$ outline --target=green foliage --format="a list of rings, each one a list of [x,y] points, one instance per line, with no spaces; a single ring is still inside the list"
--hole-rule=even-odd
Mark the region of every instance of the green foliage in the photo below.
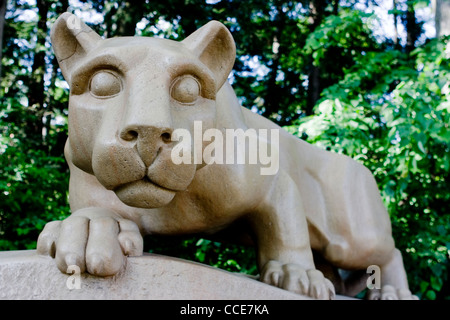
[[[64,219],[69,213],[67,198],[68,192],[68,171],[64,160],[60,157],[49,156],[40,150],[24,148],[24,144],[17,139],[14,128],[5,127],[9,129],[2,132],[0,144],[0,175],[2,179],[0,183],[0,250],[35,249],[38,235],[48,221]]]
[[[152,253],[160,254],[182,258],[206,264],[232,272],[239,272],[254,275],[258,273],[256,265],[256,254],[254,248],[246,246],[214,241],[200,237],[163,237],[147,236],[144,240],[144,251]]]
[[[432,299],[439,297],[443,284],[449,281],[450,219],[448,212],[450,205],[450,112],[450,63],[445,49],[449,40],[434,40],[407,55],[399,51],[367,52],[358,58],[358,64],[345,71],[345,76],[339,83],[324,90],[321,102],[317,105],[314,116],[301,119],[298,128],[298,134],[312,143],[332,151],[347,154],[364,164],[374,173],[386,206],[390,214],[397,246],[402,250],[412,290],[423,298]]]
[[[375,47],[375,41],[372,36],[368,24],[363,21],[373,15],[354,10],[350,10],[342,10],[339,16],[333,15],[326,17],[323,23],[313,32],[309,34],[305,44],[304,51],[307,56],[312,56],[314,65],[320,66],[325,63],[328,67],[326,60],[332,58],[340,61],[339,67],[342,69],[342,63],[343,59],[354,59],[355,55],[360,54],[362,51]]]
[[[300,1],[260,0],[238,1],[224,0],[211,4],[201,0],[187,0],[120,2],[83,0],[70,8],[77,10],[82,6],[105,17],[102,22],[89,24],[101,35],[107,37],[126,35],[160,36],[180,40],[212,19],[222,21],[232,32],[237,44],[237,58],[232,76],[233,86],[242,105],[267,117],[320,147],[349,155],[366,165],[374,174],[392,220],[394,237],[398,246],[402,251],[413,291],[424,299],[442,299],[450,297],[449,261],[450,239],[449,207],[450,79],[448,40],[433,40],[415,49],[413,42],[403,46],[394,40],[375,38],[373,30],[375,16],[355,9],[373,1]],[[67,199],[69,173],[63,157],[64,144],[67,134],[67,113],[68,91],[50,47],[48,28],[57,16],[68,9],[68,1],[39,1],[35,4],[24,1],[9,1],[3,38],[2,74],[0,88],[0,250],[34,248],[38,234],[47,221],[61,219],[70,214]],[[146,251],[186,258],[229,270],[256,274],[255,249],[198,238],[169,238],[145,237]],[[412,40],[420,37],[421,25],[414,18],[414,8],[429,1],[414,0],[398,5],[390,14],[399,16]],[[311,116],[315,92],[321,96]],[[31,13],[32,19],[24,19],[24,13]]]
[[[45,40],[48,36],[36,21],[23,19],[22,13],[35,11],[34,7],[25,2],[10,1],[3,37],[2,75],[0,85],[0,250],[25,249],[35,248],[37,238],[45,223],[51,220],[57,220],[67,216],[69,212],[67,197],[69,173],[63,155],[63,148],[67,133],[66,119],[68,92],[63,87],[61,78],[57,76],[55,60]],[[40,95],[32,93],[39,87]],[[43,75],[45,69],[47,74]]]

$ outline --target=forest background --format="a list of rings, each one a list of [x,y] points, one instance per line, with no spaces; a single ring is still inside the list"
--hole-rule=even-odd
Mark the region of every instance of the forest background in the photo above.
[[[328,150],[349,155],[369,168],[375,177],[392,221],[395,241],[403,255],[412,291],[422,299],[450,299],[450,151],[450,41],[450,0],[306,0],[302,1],[262,0],[235,1],[231,0],[100,1],[0,0],[0,250],[35,249],[37,236],[47,222],[63,218],[70,214],[68,203],[68,169],[62,154],[66,138],[69,89],[61,74],[51,48],[49,29],[58,16],[65,11],[74,12],[103,37],[132,35],[155,36],[181,40],[211,19],[219,20],[229,28],[237,42],[237,59],[230,79],[242,105],[276,122],[300,138]],[[218,242],[195,236],[187,238],[145,238],[145,250],[194,260],[228,270],[256,274],[253,248]]]

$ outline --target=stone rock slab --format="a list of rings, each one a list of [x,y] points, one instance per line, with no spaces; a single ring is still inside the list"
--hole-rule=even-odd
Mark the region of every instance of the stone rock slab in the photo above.
[[[0,299],[43,300],[63,300],[70,299],[77,300],[81,299],[94,300],[102,299],[107,300],[165,299],[176,300],[306,300],[310,298],[283,290],[260,282],[245,276],[229,272],[201,264],[180,259],[153,254],[149,254],[139,257],[128,257],[126,267],[116,276],[102,278],[84,274],[79,275],[79,289],[73,288],[76,284],[74,275],[63,274],[57,268],[52,258],[38,255],[35,250],[25,250],[23,251],[8,251],[0,252]]]

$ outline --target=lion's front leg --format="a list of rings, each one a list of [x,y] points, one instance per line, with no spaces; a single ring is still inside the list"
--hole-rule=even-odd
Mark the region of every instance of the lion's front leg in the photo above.
[[[99,276],[110,276],[118,273],[125,265],[125,256],[141,256],[143,251],[143,240],[137,225],[133,221],[124,219],[111,210],[97,207],[92,207],[78,210],[63,221],[53,221],[48,223],[38,238],[37,249],[38,254],[52,256],[61,272],[67,273],[72,265],[78,266],[81,272],[86,272]]]
[[[297,293],[309,296],[318,299],[333,299],[335,295],[334,285],[315,267],[309,237],[306,217],[304,213],[297,187],[290,177],[281,171],[275,179],[275,185],[266,199],[250,217],[250,223],[256,236],[258,251],[258,263],[261,274],[261,280],[266,283]]]
[[[314,268],[305,269],[301,265],[294,263],[288,263],[284,264],[278,261],[272,260],[264,265],[261,274],[261,280],[266,283],[272,285],[277,286],[283,289],[315,298],[315,299],[328,300],[334,299],[335,295],[334,287],[330,280],[326,279],[322,273],[322,272]]]

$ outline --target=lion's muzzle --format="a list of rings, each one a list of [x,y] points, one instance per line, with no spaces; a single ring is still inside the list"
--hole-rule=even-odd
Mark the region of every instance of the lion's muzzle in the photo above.
[[[93,171],[100,183],[108,190],[113,190],[121,201],[130,206],[145,208],[154,208],[167,205],[179,191],[184,191],[193,180],[196,170],[196,165],[174,164],[171,158],[171,152],[175,142],[171,141],[172,129],[168,127],[140,126],[127,126],[117,134],[116,138],[109,141],[101,140],[96,143],[93,154]]]

